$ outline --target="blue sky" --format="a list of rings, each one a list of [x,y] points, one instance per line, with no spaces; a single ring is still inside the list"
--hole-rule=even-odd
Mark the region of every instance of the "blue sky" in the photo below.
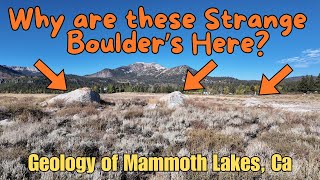
[[[219,66],[210,76],[228,76],[243,79],[260,79],[263,73],[271,77],[287,63],[295,70],[289,76],[312,75],[318,75],[320,71],[320,33],[320,2],[316,0],[296,1],[280,1],[276,0],[262,1],[255,0],[239,1],[205,1],[179,0],[175,1],[169,0],[149,1],[145,0],[127,1],[120,0],[114,1],[92,1],[76,0],[64,1],[60,0],[52,1],[14,1],[2,0],[0,4],[0,64],[8,65],[31,66],[40,58],[57,73],[64,69],[67,74],[74,74],[83,75],[93,73],[105,68],[113,68],[137,62],[155,62],[166,67],[172,67],[182,65],[187,65],[198,70],[212,58]],[[150,38],[154,36],[164,37],[167,31],[173,36],[182,36],[184,50],[180,55],[172,54],[170,50],[171,46],[161,47],[159,54],[143,54],[139,53],[131,54],[120,53],[106,54],[102,53],[90,54],[85,52],[79,55],[70,55],[67,51],[67,37],[66,32],[74,28],[72,24],[74,17],[79,13],[87,14],[92,13],[103,15],[107,13],[114,13],[117,17],[116,27],[112,30],[108,30],[99,25],[94,31],[84,30],[85,39],[97,38],[97,39],[114,37],[115,32],[120,31],[123,38],[130,37],[131,29],[127,28],[125,16],[130,8],[136,14],[139,6],[144,6],[146,13],[153,15],[160,13],[170,14],[174,12],[185,13],[193,13],[196,17],[195,27],[191,30],[180,29],[175,31],[168,29],[161,30],[154,28],[137,29],[138,37],[146,36]],[[238,47],[232,55],[226,53],[220,54],[214,53],[210,56],[206,55],[204,47],[200,47],[198,55],[194,56],[191,49],[191,34],[196,31],[200,37],[204,38],[206,30],[205,25],[207,21],[203,14],[209,7],[216,7],[222,12],[225,8],[232,14],[237,12],[249,16],[256,13],[263,15],[275,15],[304,13],[308,19],[304,30],[293,29],[289,37],[282,37],[280,34],[283,28],[269,29],[270,39],[263,48],[264,56],[260,58],[256,55],[257,51],[256,47],[251,54],[243,53]],[[50,36],[51,28],[43,29],[36,29],[33,23],[29,31],[18,30],[14,32],[10,26],[8,8],[12,7],[16,12],[19,8],[25,8],[39,6],[43,14],[57,16],[64,13],[66,19],[58,36],[54,40]],[[253,36],[258,29],[251,29],[243,27],[240,31],[221,29],[211,32],[212,37],[221,36],[225,38],[229,36],[241,39],[247,36],[254,37],[255,41],[260,39]]]

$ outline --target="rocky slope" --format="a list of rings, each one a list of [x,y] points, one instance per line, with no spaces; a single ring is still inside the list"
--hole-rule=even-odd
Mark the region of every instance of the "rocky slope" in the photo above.
[[[167,68],[155,63],[143,63],[139,62],[127,66],[123,66],[115,69],[104,69],[96,73],[88,75],[85,77],[96,78],[111,78],[116,81],[119,82],[142,83],[150,84],[159,83],[180,84],[184,83],[185,76],[188,68],[193,74],[197,72],[196,70],[188,66],[184,65],[171,68]],[[218,78],[208,77],[204,80],[208,82],[221,81],[229,81],[237,80],[233,78],[223,77]]]
[[[9,68],[5,66],[1,66],[0,64],[0,78],[5,78],[3,79],[10,78],[21,76],[24,74],[21,73],[16,71]]]
[[[12,70],[28,76],[38,76],[42,74],[37,70],[37,69],[33,67],[29,67],[15,66],[3,66],[5,67]]]

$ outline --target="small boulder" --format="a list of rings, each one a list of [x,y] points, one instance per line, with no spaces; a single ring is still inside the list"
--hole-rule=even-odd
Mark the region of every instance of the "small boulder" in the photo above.
[[[180,92],[178,91],[175,91],[160,98],[160,102],[166,103],[164,104],[169,108],[176,108],[176,107],[184,105],[186,98],[187,97]]]
[[[15,122],[11,120],[7,119],[3,119],[5,120],[0,120],[0,126],[10,126],[14,124]]]
[[[241,103],[246,107],[261,107],[263,104],[264,103],[260,101],[256,98],[251,98],[247,99]]]
[[[75,90],[68,93],[58,95],[55,97],[47,101],[47,103],[48,105],[53,104],[57,102],[61,102],[65,105],[75,103],[91,103],[95,102],[100,103],[100,95],[89,88],[82,88]]]

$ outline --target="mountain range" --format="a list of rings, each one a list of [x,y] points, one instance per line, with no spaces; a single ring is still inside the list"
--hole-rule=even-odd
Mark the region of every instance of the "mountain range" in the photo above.
[[[184,65],[171,68],[167,68],[155,63],[150,63],[136,62],[138,63],[131,64],[127,66],[123,66],[113,69],[109,69],[107,68],[95,73],[83,76],[72,75],[74,77],[82,78],[86,78],[90,80],[101,79],[108,79],[118,83],[156,84],[183,84],[185,77],[187,69],[189,69],[193,74],[197,72],[196,70],[188,66]],[[23,77],[41,77],[42,75],[37,69],[30,67],[10,66],[0,65],[0,79],[9,79]],[[211,83],[216,81],[223,82],[227,82],[238,81],[237,79],[229,77],[211,77],[207,76],[203,81],[204,82]],[[67,75],[67,78],[71,76],[71,75]]]
[[[148,63],[138,62],[127,66],[123,66],[115,69],[104,69],[98,72],[93,74],[87,75],[84,77],[93,78],[110,78],[118,82],[131,83],[137,83],[154,84],[158,83],[175,84],[183,84],[186,74],[188,68],[193,74],[197,72],[196,70],[188,66],[184,65],[171,68],[167,68],[155,63]],[[231,81],[236,80],[235,78],[225,77],[208,77],[204,79],[204,82],[225,81]]]
[[[91,81],[96,82],[107,81],[119,83],[146,84],[170,84],[179,85],[183,84],[186,74],[187,69],[191,71],[194,74],[198,71],[186,65],[171,68],[167,68],[155,63],[150,63],[136,62],[138,63],[131,64],[127,66],[123,66],[113,69],[109,69],[107,68],[95,73],[83,76],[71,75],[66,75],[68,80],[76,82],[79,81]],[[0,65],[0,83],[5,80],[11,79],[18,79],[22,77],[44,77],[36,68],[30,67],[10,66]],[[223,83],[242,82],[259,82],[255,80],[249,81],[239,80],[235,78],[229,77],[215,77],[207,76],[202,82],[205,84],[211,84],[215,82]],[[285,80],[288,81],[297,81],[301,79],[301,77],[292,77]]]
[[[40,76],[41,74],[36,68],[30,67],[12,66],[0,65],[0,78],[10,78],[24,76]]]

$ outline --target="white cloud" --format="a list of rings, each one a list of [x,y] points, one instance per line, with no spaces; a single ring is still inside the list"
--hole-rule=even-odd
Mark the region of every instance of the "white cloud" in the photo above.
[[[285,64],[289,63],[293,65],[294,67],[299,68],[306,68],[313,64],[320,64],[320,48],[318,49],[309,49],[302,51],[301,55],[299,56],[289,58],[278,61],[279,63],[283,63]]]
[[[294,67],[299,68],[305,68],[309,67],[309,64],[303,63],[299,63],[301,64],[294,64]]]
[[[302,52],[305,56],[312,58],[315,58],[320,56],[320,49],[314,49],[316,50],[310,49],[308,49]]]

